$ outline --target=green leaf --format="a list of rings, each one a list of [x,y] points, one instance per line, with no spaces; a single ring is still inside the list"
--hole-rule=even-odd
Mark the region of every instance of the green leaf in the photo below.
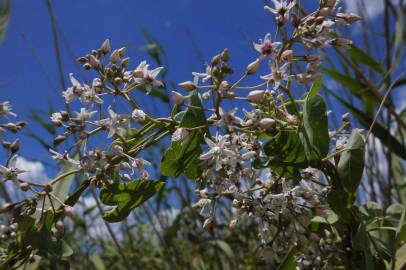
[[[406,160],[406,149],[404,145],[398,141],[395,137],[391,135],[390,131],[377,122],[375,122],[372,130],[372,134],[378,138],[379,138],[382,143],[390,149],[394,153],[400,157]],[[351,112],[353,116],[355,116],[362,126],[363,126],[367,129],[369,129],[373,122],[373,119],[341,98],[331,90],[325,87],[326,91],[334,97],[345,107]]]
[[[367,87],[363,84],[357,80],[348,75],[344,75],[338,72],[339,71],[331,70],[326,68],[322,68],[322,71],[340,84],[342,85],[349,90],[353,94],[358,97],[362,97],[362,95],[371,95],[367,89]]]
[[[6,32],[8,27],[10,15],[11,5],[11,0],[3,0],[0,6],[0,43],[2,43],[5,37]]]
[[[269,158],[263,166],[270,167],[273,172],[283,177],[300,178],[300,170],[308,167],[303,145],[299,135],[297,132],[280,131],[271,139],[264,145],[264,152]]]
[[[348,51],[352,58],[364,64],[373,70],[379,73],[383,74],[384,72],[383,68],[382,68],[381,64],[368,54],[356,46],[355,45],[351,45],[351,47]]]
[[[315,82],[313,84],[307,96],[309,98],[314,96],[318,94],[321,89],[323,85],[323,77],[321,76],[319,76]]]
[[[401,270],[405,269],[406,265],[406,244],[403,244],[396,252],[396,260],[395,269],[397,270]]]
[[[112,210],[103,213],[103,219],[109,222],[118,222],[126,218],[134,208],[138,207],[155,194],[164,186],[165,182],[141,179],[139,180],[135,180],[129,183],[114,183],[102,189],[99,196],[102,203],[106,205],[115,206]]]
[[[308,160],[313,160],[312,155],[314,152],[317,158],[321,158],[326,157],[328,153],[330,140],[328,130],[328,123],[326,106],[323,99],[320,95],[317,94],[312,96],[308,95],[305,101],[303,115],[303,125],[304,131],[303,142]]]
[[[94,253],[89,255],[89,259],[93,264],[96,270],[104,270],[106,269],[102,259],[101,258],[98,254]]]
[[[199,157],[202,152],[200,146],[200,144],[204,142],[204,134],[209,134],[208,128],[201,128],[203,129],[191,131],[185,139],[181,142],[173,142],[169,148],[164,154],[161,162],[160,169],[161,174],[165,176],[178,176],[183,172],[185,172],[186,176],[191,179],[197,179],[201,174],[199,166],[200,162]],[[204,113],[203,106],[198,95],[197,91],[193,91],[189,104],[193,106],[193,108],[189,107],[183,116],[180,127],[187,128],[193,128],[207,125],[206,118]]]
[[[296,262],[295,258],[296,250],[295,248],[291,248],[284,258],[283,260],[277,269],[280,270],[295,270],[296,268]]]
[[[349,139],[347,144],[346,149],[341,155],[340,160],[337,167],[339,177],[345,190],[347,190],[350,194],[354,194],[357,190],[361,180],[364,168],[364,164],[365,146],[364,140],[358,130],[354,130],[351,135]]]
[[[75,174],[72,174],[65,177],[56,183],[53,187],[53,195],[63,201],[67,198],[69,191],[75,178]],[[65,163],[67,164],[63,166],[62,167],[58,175],[63,175],[63,174],[75,169],[75,165],[69,163]],[[53,199],[52,201],[55,207],[61,206],[60,205],[60,204],[57,200]],[[75,155],[74,159],[78,156],[76,155]]]

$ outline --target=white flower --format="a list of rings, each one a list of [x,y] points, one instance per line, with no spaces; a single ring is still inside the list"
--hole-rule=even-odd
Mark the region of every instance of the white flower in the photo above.
[[[149,177],[149,175],[145,168],[145,166],[151,166],[151,163],[148,161],[142,158],[138,158],[134,159],[131,165],[132,169],[132,173],[133,175],[135,171],[139,171],[144,179],[148,179]]]
[[[16,167],[16,163],[18,156],[19,155],[15,155],[13,156],[12,156],[8,162],[8,163],[7,167],[0,165],[0,181],[2,182],[8,180],[10,180],[14,181],[19,187],[18,179],[18,175],[25,172],[25,171],[20,169]]]
[[[100,79],[99,78],[95,78],[93,81],[92,85],[90,88],[88,85],[84,84],[83,89],[84,87],[84,90],[81,97],[80,98],[81,102],[86,103],[92,104],[95,103],[99,104],[103,104],[103,101],[96,92],[96,88],[100,87],[101,83]]]
[[[280,67],[275,64],[276,63],[270,62],[271,73],[267,75],[261,76],[261,78],[268,81],[269,82],[273,82],[274,84],[274,89],[280,88],[279,87],[283,81],[287,81],[291,78],[290,77],[287,72],[288,66],[289,68],[289,63],[286,63]]]
[[[213,208],[212,200],[205,198],[201,198],[198,202],[193,205],[192,207],[197,208],[201,208],[200,215],[204,217],[205,218],[212,216]]]
[[[196,85],[198,84],[199,78],[202,78],[202,81],[205,82],[212,78],[211,71],[211,67],[209,66],[206,67],[206,72],[204,73],[191,72],[194,77],[194,82],[192,82]]]
[[[283,24],[287,22],[289,18],[290,10],[295,6],[296,2],[296,0],[294,0],[289,3],[285,0],[272,0],[273,3],[275,7],[274,9],[268,6],[265,6],[264,9],[276,15],[278,15],[276,19],[277,19],[278,22]]]
[[[222,126],[227,128],[231,127],[235,125],[241,125],[242,121],[243,120],[235,115],[238,109],[236,108],[233,109],[227,112],[225,112],[221,107],[219,111],[221,119],[216,123],[220,126]]]
[[[255,49],[263,56],[267,56],[275,54],[275,53],[277,49],[281,44],[280,42],[273,42],[272,44],[270,32],[267,34],[266,34],[263,40],[258,40],[261,42],[259,43],[253,43]]]
[[[124,131],[128,132],[130,128],[130,122],[127,116],[122,116],[116,113],[110,108],[109,109],[109,119],[105,120],[106,123],[109,129],[108,138],[110,138],[116,133],[120,130],[124,130]]]
[[[12,106],[11,106],[10,102],[6,101],[1,103],[0,104],[0,115],[1,115],[5,117],[6,117],[10,115],[16,117],[17,115],[10,110],[12,110]]]
[[[186,129],[181,127],[179,128],[177,128],[173,134],[171,138],[172,141],[174,142],[178,141],[182,141],[186,138],[189,133],[190,132]]]
[[[73,87],[69,87],[66,91],[63,91],[63,97],[65,98],[65,102],[68,103],[69,103],[76,99],[77,98],[81,97],[84,91],[84,88],[79,82],[76,78],[74,78],[72,73],[70,73],[69,76],[72,86]]]
[[[225,136],[217,135],[217,139],[216,137],[217,144],[210,139],[206,137],[205,136],[205,140],[210,149],[207,153],[200,155],[200,159],[203,160],[211,160],[216,162],[216,169],[217,171],[221,169],[223,164],[223,160],[224,158],[226,162],[227,161],[226,157],[231,158],[235,156],[234,152],[226,148],[227,144],[228,146],[229,144],[228,140],[230,136],[224,135]]]
[[[159,67],[152,70],[148,70],[149,65],[145,62],[147,61],[142,61],[133,73],[134,79],[135,82],[140,84],[144,86],[149,91],[151,91],[153,86],[158,86],[163,87],[163,83],[160,81],[156,79],[156,78],[159,73],[163,68],[164,67]]]
[[[81,107],[80,112],[75,112],[76,115],[79,120],[83,122],[88,120],[98,111],[92,111],[85,109],[87,108],[82,108]]]
[[[146,119],[146,115],[143,110],[138,109],[134,109],[132,113],[132,118],[136,121],[144,121]]]
[[[79,161],[75,160],[70,158],[67,152],[65,152],[62,154],[59,153],[52,149],[49,149],[50,154],[51,152],[52,158],[52,159],[56,160],[57,163],[63,165],[68,163],[77,166],[75,167],[79,167],[80,163]]]

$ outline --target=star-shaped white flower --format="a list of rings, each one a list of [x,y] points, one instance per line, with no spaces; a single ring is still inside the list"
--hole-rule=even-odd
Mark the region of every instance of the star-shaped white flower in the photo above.
[[[205,136],[205,140],[210,149],[207,153],[200,155],[200,159],[203,160],[208,160],[215,161],[216,165],[216,171],[221,170],[222,166],[224,162],[222,161],[227,161],[227,158],[230,158],[236,155],[235,154],[234,152],[226,148],[227,145],[229,145],[228,138],[230,138],[226,135],[222,136],[217,134],[216,139],[217,143],[206,137]]]
[[[23,170],[22,170],[16,167],[16,163],[18,156],[19,155],[15,155],[11,157],[11,158],[8,162],[7,167],[0,165],[0,181],[3,182],[9,180],[15,181],[16,185],[19,185],[18,180],[18,175],[27,171]]]
[[[134,81],[137,83],[144,86],[148,90],[146,91],[151,91],[153,87],[158,86],[163,87],[163,83],[160,81],[156,79],[156,78],[160,72],[163,68],[164,67],[159,67],[152,70],[148,69],[149,65],[145,62],[147,61],[142,61],[137,68],[133,71]]]
[[[255,49],[263,56],[265,56],[274,55],[276,51],[281,44],[281,42],[272,42],[270,33],[267,33],[262,41],[260,38],[259,42],[261,43],[253,43]]]

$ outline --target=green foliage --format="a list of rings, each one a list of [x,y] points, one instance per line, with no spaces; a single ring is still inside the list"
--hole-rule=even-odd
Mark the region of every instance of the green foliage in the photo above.
[[[319,95],[311,95],[309,94],[305,101],[303,113],[303,131],[302,135],[303,144],[305,148],[305,152],[308,160],[311,161],[319,159],[327,156],[329,149],[330,141],[328,129],[327,109],[322,97]]]
[[[364,167],[365,145],[364,140],[360,133],[355,130],[351,135],[345,148],[345,150],[341,155],[340,160],[337,167],[339,177],[342,184],[345,190],[351,194],[356,192],[360,184],[363,173]]]
[[[140,179],[138,180],[134,180],[129,183],[114,183],[103,188],[100,193],[100,199],[103,204],[111,206],[115,206],[112,210],[108,211],[103,214],[103,219],[109,222],[117,222],[121,221],[127,217],[133,209],[141,205],[147,200],[158,192],[164,186],[165,182],[149,180]]]
[[[165,176],[178,176],[183,172],[185,172],[186,176],[191,179],[196,179],[200,175],[199,166],[200,161],[199,158],[202,152],[200,146],[200,144],[204,142],[204,134],[209,134],[206,125],[206,119],[202,105],[196,90],[192,95],[190,101],[190,105],[193,106],[188,108],[184,114],[179,127],[186,128],[194,128],[202,127],[202,128],[191,131],[183,141],[177,141],[172,143],[168,150],[164,152],[160,167],[161,174]]]

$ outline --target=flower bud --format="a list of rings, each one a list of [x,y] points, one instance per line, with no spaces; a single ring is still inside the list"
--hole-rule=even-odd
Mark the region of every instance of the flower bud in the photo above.
[[[130,181],[132,180],[131,176],[128,174],[123,174],[122,176],[122,180],[125,181],[129,182]]]
[[[350,48],[350,46],[352,43],[352,41],[348,39],[342,38],[337,38],[335,39],[330,43],[333,45],[333,46],[345,48]]]
[[[318,16],[324,16],[322,17],[330,16],[331,14],[332,9],[328,7],[325,7],[320,9],[318,14],[320,15]]]
[[[6,213],[11,210],[13,210],[11,209],[15,206],[14,205],[10,203],[6,203],[2,205],[0,205],[0,214]]]
[[[238,219],[233,219],[233,221],[232,219],[230,223],[229,226],[230,229],[234,229],[238,223]]]
[[[225,48],[221,54],[220,56],[222,61],[227,62],[229,61],[230,57],[230,56],[229,52],[227,48]]]
[[[132,113],[132,117],[133,117],[135,121],[144,121],[146,117],[146,115],[143,111],[139,109],[135,109]]]
[[[58,145],[66,139],[67,138],[63,135],[58,135],[54,140],[54,146],[57,146]]]
[[[184,81],[186,82],[179,83],[178,86],[183,89],[183,90],[188,91],[196,90],[197,88],[197,87],[193,82],[189,81]]]
[[[128,57],[122,60],[122,64],[121,64],[123,68],[127,68],[128,67],[130,62],[130,58]]]
[[[220,55],[217,55],[213,57],[211,61],[211,66],[215,66],[220,63],[221,57]]]
[[[256,73],[258,71],[260,64],[260,60],[259,58],[257,59],[248,65],[246,69],[246,74],[249,75]]]
[[[76,214],[74,208],[72,206],[66,205],[64,208],[65,215],[71,218],[71,219],[75,219],[76,218]]]
[[[64,221],[59,220],[55,223],[55,227],[57,231],[59,234],[63,234],[65,230],[65,226],[63,222]]]
[[[286,50],[282,53],[281,57],[283,61],[288,62],[292,61],[293,59],[293,51],[291,50]]]
[[[20,185],[20,189],[25,192],[29,190],[30,189],[30,185],[27,183],[21,183]]]
[[[118,63],[120,60],[120,55],[118,51],[119,50],[114,50],[111,55],[110,58],[110,62],[114,64]]]
[[[249,101],[254,102],[258,102],[264,97],[265,91],[261,90],[254,90],[249,93],[247,97]]]
[[[207,218],[204,222],[203,227],[204,230],[208,230],[209,229],[214,225],[215,221],[213,217],[211,217]]]
[[[47,194],[52,192],[53,190],[53,186],[50,184],[46,184],[44,188],[44,190]]]
[[[106,39],[103,43],[101,47],[102,52],[106,55],[107,54],[109,53],[111,49],[110,44],[110,43],[109,39]]]
[[[88,59],[85,57],[79,57],[76,61],[81,64],[83,65],[84,64],[88,62]]]
[[[179,93],[175,91],[172,91],[172,96],[175,104],[179,105],[183,104],[185,97],[184,97]]]
[[[100,65],[100,63],[98,59],[93,55],[90,55],[89,58],[89,62],[92,68],[96,70],[99,69]]]
[[[13,154],[19,151],[20,147],[20,142],[18,138],[11,144],[9,150],[10,148],[11,153],[13,153]]]
[[[16,124],[12,123],[7,123],[5,126],[5,128],[14,133],[15,133],[20,129]]]
[[[350,114],[348,113],[344,113],[346,114],[342,115],[342,122],[350,122]]]
[[[130,164],[127,162],[121,162],[120,165],[120,169],[123,170],[130,170],[131,168]]]
[[[126,52],[126,47],[123,47],[119,49],[118,50],[119,55],[121,58],[125,56]]]
[[[260,120],[259,124],[261,128],[269,130],[274,128],[275,126],[275,120],[271,118],[265,118]]]

